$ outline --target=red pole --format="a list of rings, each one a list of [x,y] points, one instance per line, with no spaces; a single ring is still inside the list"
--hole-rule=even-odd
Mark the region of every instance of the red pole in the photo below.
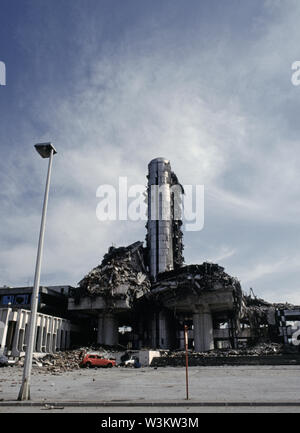
[[[184,332],[185,344],[185,348],[186,366],[186,397],[187,401],[189,399],[188,386],[188,326],[186,325],[184,325]]]

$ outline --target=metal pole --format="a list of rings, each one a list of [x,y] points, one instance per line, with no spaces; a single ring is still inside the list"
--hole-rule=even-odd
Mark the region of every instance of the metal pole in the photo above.
[[[44,199],[40,231],[36,264],[34,283],[31,302],[31,314],[28,345],[26,349],[26,353],[23,372],[22,384],[18,396],[18,400],[30,400],[30,381],[32,365],[32,358],[35,340],[36,330],[36,321],[38,301],[39,294],[40,278],[41,265],[43,248],[47,208],[52,165],[53,155],[54,154],[53,149],[51,149],[49,161],[46,185]]]
[[[188,382],[188,326],[186,325],[184,325],[184,332],[185,344],[185,348],[186,366],[186,397],[187,401],[189,399]]]

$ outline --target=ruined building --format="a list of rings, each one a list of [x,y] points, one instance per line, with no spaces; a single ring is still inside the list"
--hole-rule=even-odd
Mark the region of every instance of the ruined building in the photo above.
[[[64,287],[40,289],[39,322],[35,349],[47,352],[69,347],[73,344],[86,344],[96,343],[103,346],[121,346],[134,349],[184,349],[184,324],[189,328],[188,343],[190,348],[197,352],[204,352],[220,348],[238,348],[262,341],[289,344],[293,336],[291,324],[300,319],[300,308],[289,304],[271,304],[253,295],[244,295],[239,281],[225,272],[219,264],[209,263],[184,265],[181,211],[181,202],[184,190],[171,168],[169,161],[163,158],[156,158],[149,163],[147,196],[148,214],[146,242],[138,241],[126,247],[110,247],[100,264],[89,272],[79,283],[77,288],[67,287],[67,293],[63,293]],[[3,288],[0,292],[0,347],[16,356],[26,349],[29,314],[29,299],[32,288],[15,289]]]
[[[167,159],[157,158],[149,162],[147,195],[148,205],[148,216],[146,240],[146,248],[141,241],[121,248],[110,247],[101,264],[90,272],[79,284],[69,301],[69,310],[83,313],[89,316],[97,329],[96,343],[107,345],[115,345],[119,343],[119,326],[125,326],[133,329],[125,343],[130,343],[132,348],[183,349],[184,345],[183,324],[189,324],[189,346],[199,352],[226,347],[237,348],[242,345],[259,341],[288,341],[291,335],[282,327],[282,316],[292,314],[293,320],[300,319],[300,308],[289,305],[274,305],[243,293],[239,281],[226,273],[222,267],[216,264],[208,263],[184,266],[182,224],[180,210],[181,199],[184,191]]]

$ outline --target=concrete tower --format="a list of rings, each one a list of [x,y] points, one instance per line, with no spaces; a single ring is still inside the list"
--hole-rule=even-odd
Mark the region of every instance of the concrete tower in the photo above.
[[[149,264],[151,276],[155,279],[158,273],[169,271],[182,264],[183,260],[181,253],[183,248],[182,245],[181,221],[176,213],[176,221],[174,221],[174,200],[180,201],[177,196],[183,193],[182,187],[178,182],[176,175],[172,172],[169,160],[162,158],[156,158],[151,161],[148,166],[148,204],[147,243],[149,254]]]

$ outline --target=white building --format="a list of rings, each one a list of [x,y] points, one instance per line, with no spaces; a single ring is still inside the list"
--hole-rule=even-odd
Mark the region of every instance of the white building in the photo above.
[[[30,311],[25,309],[5,308],[0,308],[0,351],[8,356],[17,357],[25,355],[25,351],[27,346],[29,335]],[[58,350],[68,349],[70,345],[71,322],[65,319],[44,314],[37,313],[36,336],[34,347],[34,352],[54,353]]]

